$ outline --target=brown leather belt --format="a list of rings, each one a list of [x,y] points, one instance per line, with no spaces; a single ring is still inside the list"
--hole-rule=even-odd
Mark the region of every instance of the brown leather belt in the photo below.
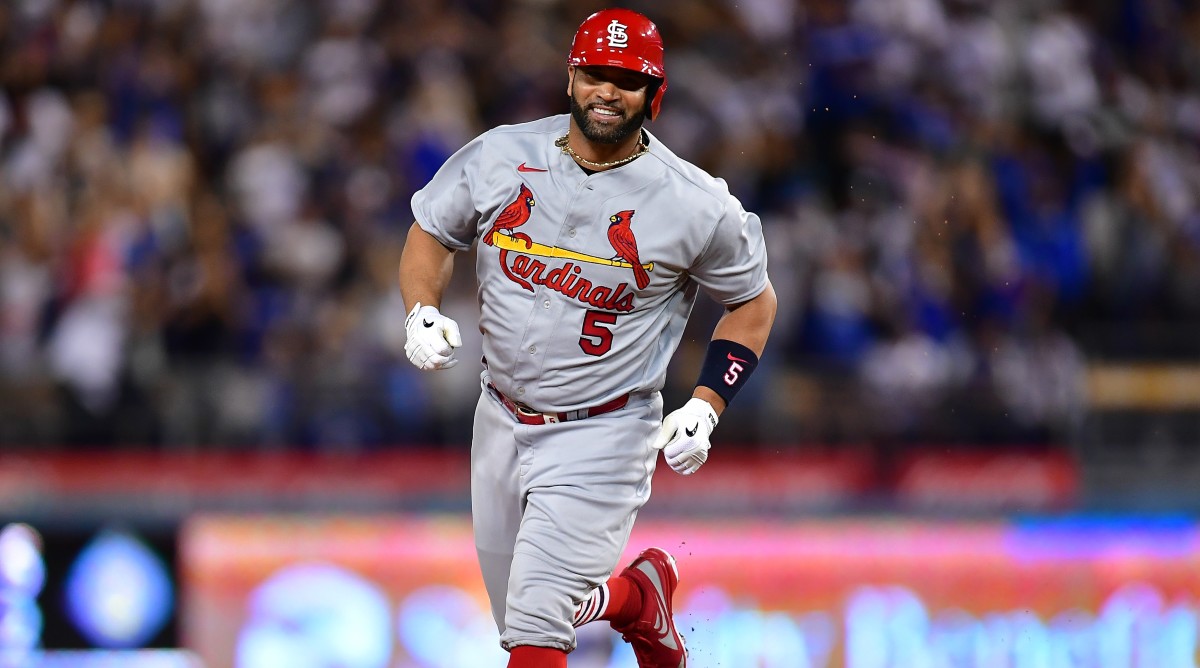
[[[627,404],[629,397],[628,393],[600,405],[566,412],[550,413],[543,413],[532,410],[527,406],[511,399],[498,390],[493,384],[489,382],[487,388],[515,418],[518,422],[528,425],[537,425],[572,421],[604,414],[620,409]]]

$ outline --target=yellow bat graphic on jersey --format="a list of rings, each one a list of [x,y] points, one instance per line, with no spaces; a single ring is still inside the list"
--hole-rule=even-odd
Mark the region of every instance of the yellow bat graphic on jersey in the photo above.
[[[536,242],[530,242],[528,248],[525,241],[503,233],[498,233],[493,236],[494,244],[497,248],[530,255],[568,259],[580,262],[626,268],[632,268],[631,264],[625,261],[598,257],[556,247],[552,247]],[[654,267],[654,262],[641,265],[648,271],[652,271]]]

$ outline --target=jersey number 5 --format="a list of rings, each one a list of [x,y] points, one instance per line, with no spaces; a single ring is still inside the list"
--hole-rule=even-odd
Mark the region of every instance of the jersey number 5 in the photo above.
[[[590,310],[586,312],[582,328],[582,334],[579,340],[580,347],[586,354],[594,356],[601,356],[607,353],[611,349],[613,341],[613,333],[608,327],[614,325],[617,319],[617,314],[608,312]]]

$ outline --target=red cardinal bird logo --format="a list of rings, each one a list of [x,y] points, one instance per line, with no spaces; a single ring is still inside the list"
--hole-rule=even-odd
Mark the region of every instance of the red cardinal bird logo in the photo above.
[[[645,289],[649,282],[649,277],[646,269],[642,266],[635,237],[630,226],[635,210],[624,210],[610,216],[610,226],[608,230],[608,238],[618,257],[632,265],[636,285],[640,289]]]
[[[484,244],[493,245],[493,235],[500,231],[504,231],[515,239],[519,239],[525,242],[527,248],[532,247],[532,240],[525,234],[512,232],[512,230],[526,223],[531,215],[531,210],[536,204],[532,193],[528,187],[522,183],[517,198],[503,209],[483,239]]]

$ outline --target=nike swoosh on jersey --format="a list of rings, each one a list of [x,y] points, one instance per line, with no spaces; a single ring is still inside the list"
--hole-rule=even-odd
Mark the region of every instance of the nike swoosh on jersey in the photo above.
[[[425,320],[421,321],[423,322],[424,327],[429,328],[433,327],[435,323]]]
[[[529,167],[524,162],[517,166],[517,171],[522,172],[547,172],[549,169],[545,169]]]
[[[743,363],[747,363],[747,360],[736,357],[731,354],[733,353],[727,353],[727,358],[731,361],[739,362]]]

